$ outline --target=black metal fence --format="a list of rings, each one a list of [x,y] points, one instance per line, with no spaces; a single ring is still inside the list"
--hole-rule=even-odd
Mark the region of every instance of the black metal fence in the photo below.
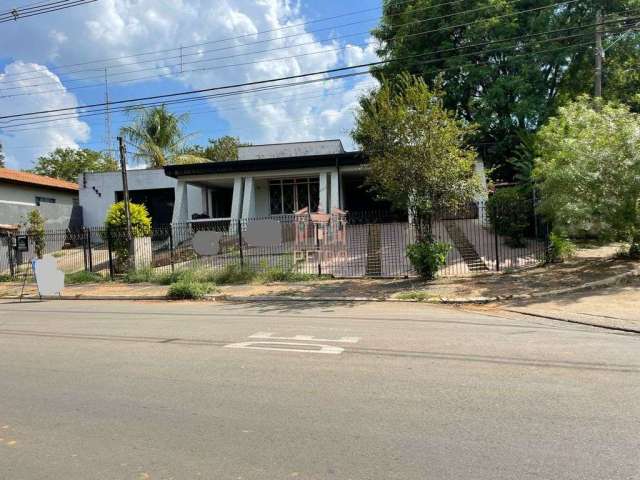
[[[309,274],[331,275],[337,277],[397,277],[414,276],[415,272],[406,255],[406,247],[416,242],[425,228],[435,240],[451,245],[446,264],[439,272],[441,276],[455,276],[516,269],[545,262],[547,251],[546,228],[534,214],[528,220],[522,234],[516,238],[502,232],[509,221],[504,212],[489,211],[484,203],[477,203],[459,211],[442,212],[421,220],[420,225],[401,214],[385,212],[359,212],[346,215],[283,215],[275,217],[250,219],[206,219],[154,228],[149,237],[135,239],[132,247],[128,246],[126,232],[87,227],[80,230],[46,231],[44,236],[45,252],[57,258],[59,268],[67,273],[87,271],[113,278],[128,268],[153,270],[158,273],[193,268],[220,271],[232,265],[253,270],[279,269]],[[0,236],[0,274],[15,276],[29,273],[31,259],[35,257],[33,238],[29,238],[29,252],[16,252],[13,235]],[[214,253],[206,255],[199,254],[194,247],[194,238],[201,232],[217,232]],[[278,241],[264,244],[254,230],[264,227],[265,220],[277,225]],[[493,228],[497,218],[501,220],[502,228]]]

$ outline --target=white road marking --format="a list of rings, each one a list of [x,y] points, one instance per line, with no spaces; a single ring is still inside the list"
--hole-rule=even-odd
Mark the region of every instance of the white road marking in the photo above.
[[[336,355],[341,354],[344,350],[343,348],[335,346],[318,344],[310,344],[290,342],[273,342],[251,341],[249,342],[243,342],[225,345],[225,348],[250,349],[263,350],[270,350],[292,352],[313,353],[332,354]],[[295,348],[288,348],[291,347],[311,347],[311,349]],[[287,346],[287,348],[279,348],[274,345],[280,345]]]
[[[330,339],[316,338],[312,336],[304,335],[296,335],[292,337],[275,337],[274,333],[268,332],[257,332],[257,333],[250,335],[249,338],[281,340],[304,341],[332,342],[333,343],[357,343],[360,339],[360,337],[342,337],[338,339]]]

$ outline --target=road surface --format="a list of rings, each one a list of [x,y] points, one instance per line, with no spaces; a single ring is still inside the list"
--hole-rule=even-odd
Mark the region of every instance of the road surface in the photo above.
[[[413,479],[640,479],[640,336],[526,317],[506,319],[451,308],[405,304],[345,304],[267,303],[243,304],[57,301],[53,302],[0,303],[0,478],[13,480],[52,479]]]

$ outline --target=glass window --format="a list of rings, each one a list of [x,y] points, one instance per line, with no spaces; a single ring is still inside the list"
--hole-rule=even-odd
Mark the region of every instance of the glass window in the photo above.
[[[286,214],[290,214],[309,206],[311,211],[317,211],[319,200],[319,180],[316,176],[309,178],[291,178],[275,180],[271,180],[269,184],[270,210],[272,215]]]
[[[46,197],[36,196],[35,199],[36,206],[40,206],[43,203],[56,203],[56,199],[54,198]]]

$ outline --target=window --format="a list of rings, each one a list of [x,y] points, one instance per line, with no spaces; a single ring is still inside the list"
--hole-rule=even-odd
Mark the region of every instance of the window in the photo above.
[[[43,203],[56,203],[56,199],[55,198],[45,197],[36,196],[35,199],[36,206],[40,206]]]
[[[270,210],[272,215],[287,214],[293,213],[308,206],[312,212],[317,211],[319,202],[319,180],[316,176],[310,178],[299,178],[271,180],[269,184]]]

